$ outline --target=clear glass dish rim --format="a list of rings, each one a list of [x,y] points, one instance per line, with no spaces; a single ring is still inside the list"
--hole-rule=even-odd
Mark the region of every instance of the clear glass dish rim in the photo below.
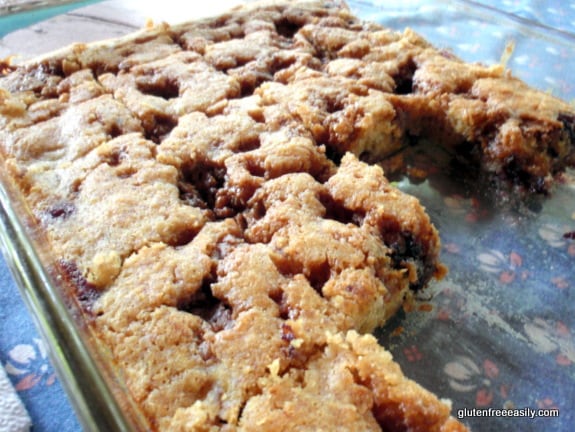
[[[86,2],[83,0],[29,0],[24,2],[16,4],[8,4],[0,5],[0,16],[7,15],[13,15],[32,11],[47,8],[55,7],[72,4],[80,4]]]
[[[76,304],[71,304],[63,299],[64,281],[58,279],[47,269],[53,265],[47,247],[43,246],[43,238],[26,220],[31,217],[11,180],[0,169],[0,244],[4,257],[18,289],[46,346],[52,364],[84,431],[133,431],[146,430],[141,415],[128,397],[118,396],[123,390],[116,374],[111,371],[103,359],[101,348],[94,340],[87,325],[81,319],[82,312]]]
[[[512,13],[475,0],[435,0],[432,7],[436,10],[440,10],[446,7],[452,7],[462,14],[485,21],[495,19],[507,25],[513,26],[519,29],[522,33],[536,37],[546,39],[556,39],[556,42],[571,44],[575,44],[575,33],[562,29],[555,28],[544,23],[520,16]],[[385,6],[385,0],[344,0],[352,9],[359,10],[363,7],[373,8]],[[409,7],[403,10],[413,12],[413,7]],[[429,6],[428,1],[425,5]]]

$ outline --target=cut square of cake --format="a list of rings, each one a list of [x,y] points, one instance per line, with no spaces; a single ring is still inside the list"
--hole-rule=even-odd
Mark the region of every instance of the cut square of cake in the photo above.
[[[549,191],[554,176],[574,163],[574,108],[523,83],[500,66],[469,65],[434,47],[409,29],[401,34],[358,19],[339,1],[279,1],[246,5],[221,16],[173,26],[159,25],[119,39],[69,47],[20,65],[3,64],[0,80],[0,152],[5,170],[10,173],[50,245],[53,256],[52,270],[68,281],[87,322],[101,345],[112,353],[113,365],[153,430],[272,430],[373,430],[428,431],[466,430],[450,415],[450,404],[408,379],[370,332],[393,316],[408,295],[445,274],[438,233],[419,201],[391,185],[378,163],[419,140],[446,148],[495,178],[527,191]]]

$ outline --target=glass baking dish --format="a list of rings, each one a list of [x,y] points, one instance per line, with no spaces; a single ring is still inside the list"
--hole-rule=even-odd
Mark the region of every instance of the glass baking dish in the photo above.
[[[477,191],[477,185],[445,174],[440,156],[421,154],[418,167],[419,179],[397,179],[398,186],[421,199],[443,238],[443,260],[451,269],[446,279],[435,283],[375,335],[388,347],[407,375],[441,397],[453,401],[453,414],[475,430],[569,430],[575,423],[575,316],[571,302],[575,288],[575,174],[568,170],[550,196],[533,198],[518,205],[495,205],[489,201],[489,190]],[[121,376],[109,368],[105,351],[94,341],[77,305],[63,300],[68,285],[52,271],[51,255],[41,234],[35,230],[32,218],[7,175],[0,170],[1,232],[3,251],[22,294],[48,347],[54,365],[85,430],[146,430],[141,414],[124,392]],[[575,38],[569,32],[557,31],[473,2],[379,1],[349,1],[350,8],[360,16],[398,30],[410,26],[440,48],[449,49],[464,60],[488,63],[506,62],[512,72],[530,84],[570,101],[575,95],[570,73],[575,67]],[[517,418],[471,416],[473,409],[495,409],[505,408],[532,409],[559,417]],[[88,15],[108,6],[111,2],[91,6]],[[50,31],[41,38],[51,38]]]

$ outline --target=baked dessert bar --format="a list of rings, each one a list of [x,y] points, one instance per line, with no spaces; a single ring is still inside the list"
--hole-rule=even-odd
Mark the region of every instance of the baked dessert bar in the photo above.
[[[339,1],[278,1],[244,6],[219,17],[172,26],[162,24],[116,40],[69,47],[21,65],[2,64],[0,83],[0,151],[4,168],[9,172],[53,250],[52,271],[70,286],[92,331],[111,354],[132,398],[140,406],[152,430],[377,430],[442,431],[466,429],[450,416],[450,405],[404,376],[387,351],[369,333],[395,313],[409,293],[444,275],[438,234],[420,202],[393,187],[375,162],[397,154],[418,138],[444,147],[493,175],[526,190],[548,191],[554,175],[573,163],[573,108],[514,79],[502,66],[467,65],[408,30],[400,34],[358,19]]]

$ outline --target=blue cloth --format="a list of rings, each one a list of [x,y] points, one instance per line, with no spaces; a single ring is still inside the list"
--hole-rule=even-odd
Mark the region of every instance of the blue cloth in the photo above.
[[[0,37],[2,37],[9,33],[31,25],[67,12],[73,9],[94,3],[101,0],[81,0],[83,1],[67,2],[63,2],[63,4],[57,6],[35,9],[13,15],[0,16]],[[24,3],[33,3],[35,2],[27,1]]]
[[[66,432],[79,431],[80,427],[78,421],[47,357],[46,349],[37,332],[36,328],[16,287],[4,259],[0,259],[0,362],[6,369],[7,373],[26,407],[32,420],[34,431],[53,431]]]

